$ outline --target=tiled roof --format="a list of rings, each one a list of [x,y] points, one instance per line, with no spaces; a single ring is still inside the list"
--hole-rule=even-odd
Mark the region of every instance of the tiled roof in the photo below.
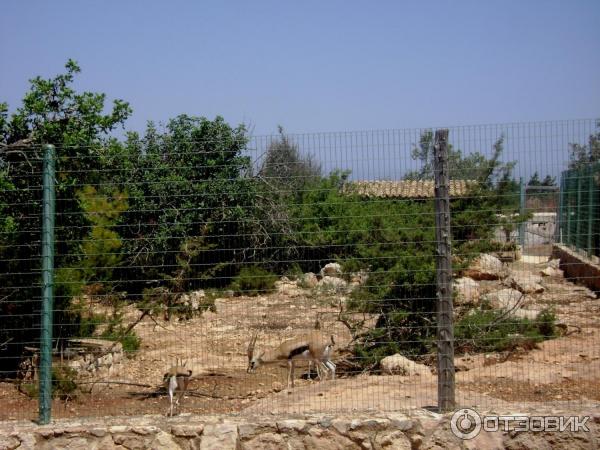
[[[358,181],[348,182],[344,188],[344,192],[371,198],[432,198],[435,196],[433,180],[402,180],[400,181]],[[471,180],[450,180],[450,196],[455,197],[466,196],[470,187],[475,185],[477,181]]]

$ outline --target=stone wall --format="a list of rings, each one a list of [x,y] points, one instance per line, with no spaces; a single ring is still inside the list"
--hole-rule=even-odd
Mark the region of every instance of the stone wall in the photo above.
[[[59,421],[43,426],[22,422],[9,422],[0,424],[0,449],[61,449],[84,450],[135,449],[236,449],[389,449],[546,448],[600,448],[600,410],[596,408],[578,413],[592,418],[587,422],[590,432],[567,433],[548,432],[526,433],[507,432],[483,433],[470,441],[462,441],[451,433],[449,422],[451,414],[441,415],[424,410],[414,411],[409,414],[396,413],[355,416],[303,416],[285,418],[265,417],[210,417],[183,415],[172,418],[156,416],[130,417],[115,417],[74,421]]]
[[[598,258],[594,257],[591,259],[561,244],[556,244],[553,246],[552,259],[560,259],[560,269],[564,271],[564,276],[574,282],[585,285],[591,290],[595,292],[597,296],[600,296],[600,264],[598,264]]]

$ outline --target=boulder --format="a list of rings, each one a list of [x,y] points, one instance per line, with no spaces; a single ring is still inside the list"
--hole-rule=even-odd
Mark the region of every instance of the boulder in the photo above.
[[[557,269],[549,266],[539,272],[544,276],[551,277],[563,277],[564,273],[561,269]]]
[[[204,301],[206,295],[204,290],[196,290],[198,291],[193,291],[189,294],[190,304],[192,311],[197,311],[200,309],[200,305],[205,302]]]
[[[276,281],[274,285],[276,290],[279,294],[292,297],[296,297],[301,295],[300,290],[296,281],[290,281],[287,277],[283,277],[278,281]]]
[[[399,354],[395,354],[384,358],[380,362],[380,366],[383,372],[391,375],[396,374],[407,376],[430,376],[431,373],[428,367],[422,364],[419,364]]]
[[[517,308],[521,302],[523,298],[523,294],[519,291],[514,289],[503,289],[501,290],[492,292],[485,294],[482,298],[483,301],[489,303],[490,307],[494,309],[503,309],[505,310],[510,309]]]
[[[343,273],[342,269],[340,264],[336,263],[328,263],[321,269],[320,273],[321,277],[327,277],[325,276],[334,277],[341,277]]]
[[[347,292],[348,288],[348,284],[344,279],[329,276],[325,276],[318,282],[317,287],[321,291],[333,293],[340,293]]]
[[[514,311],[512,315],[515,317],[523,319],[535,320],[539,314],[541,312],[537,310],[521,309],[519,308]]]
[[[454,280],[454,290],[456,291],[456,295],[454,301],[456,305],[466,305],[464,304],[477,305],[479,302],[480,294],[479,283],[471,278],[467,277],[465,277]]]
[[[309,289],[311,289],[317,286],[319,280],[315,274],[311,272],[310,272],[303,274],[300,278],[299,282],[299,286]]]
[[[540,284],[542,281],[542,277],[538,275],[532,273],[526,272],[513,272],[507,280],[506,284],[524,294],[540,293],[544,291],[544,287]]]
[[[560,259],[553,259],[549,261],[548,260],[547,266],[552,268],[555,269],[560,269]]]
[[[495,280],[503,278],[506,276],[506,271],[502,262],[495,256],[487,254],[482,254],[474,260],[470,267],[464,272],[464,275],[475,280]]]
[[[365,285],[368,280],[369,276],[367,272],[363,270],[351,274],[350,281],[350,283],[354,285],[359,286]]]

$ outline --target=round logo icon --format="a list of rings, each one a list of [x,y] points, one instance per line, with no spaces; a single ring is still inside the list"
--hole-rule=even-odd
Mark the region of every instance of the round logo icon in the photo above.
[[[451,429],[454,435],[464,440],[472,439],[480,433],[482,426],[482,420],[479,414],[474,410],[469,408],[457,410],[451,418]]]

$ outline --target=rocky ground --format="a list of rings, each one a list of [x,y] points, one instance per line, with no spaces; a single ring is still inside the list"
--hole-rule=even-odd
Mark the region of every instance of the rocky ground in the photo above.
[[[206,311],[199,317],[181,321],[145,318],[135,329],[143,342],[139,351],[112,365],[109,370],[81,380],[79,393],[72,398],[54,401],[53,417],[164,414],[169,403],[163,394],[157,394],[164,371],[178,359],[184,359],[193,371],[193,379],[182,407],[187,414],[241,414],[336,413],[358,411],[389,411],[429,407],[437,404],[436,378],[431,367],[417,373],[391,369],[379,375],[353,374],[322,382],[298,378],[295,390],[284,389],[286,368],[274,366],[261,368],[254,374],[246,373],[248,341],[253,332],[260,331],[257,346],[274,347],[282,340],[313,329],[318,320],[322,330],[335,335],[339,349],[351,340],[348,331],[337,319],[340,306],[345,301],[344,285],[331,281],[331,292],[309,283],[301,289],[296,282],[280,282],[276,293],[254,297],[225,297],[215,300],[216,311]],[[500,264],[490,260],[484,263],[495,267],[474,268],[493,271],[494,275],[482,275],[471,271],[469,281],[459,282],[469,288],[457,302],[457,315],[482,302],[492,303],[519,317],[533,316],[545,307],[552,306],[557,314],[562,336],[542,343],[535,348],[503,353],[458,355],[456,359],[457,403],[463,406],[516,408],[539,405],[597,405],[600,400],[600,334],[599,323],[600,301],[587,289],[566,281],[554,264],[540,260]],[[34,419],[37,415],[37,401],[21,393],[10,383],[0,383],[0,421],[15,419]],[[134,321],[140,312],[130,309],[126,318]],[[373,323],[374,317],[364,317],[366,326]]]

